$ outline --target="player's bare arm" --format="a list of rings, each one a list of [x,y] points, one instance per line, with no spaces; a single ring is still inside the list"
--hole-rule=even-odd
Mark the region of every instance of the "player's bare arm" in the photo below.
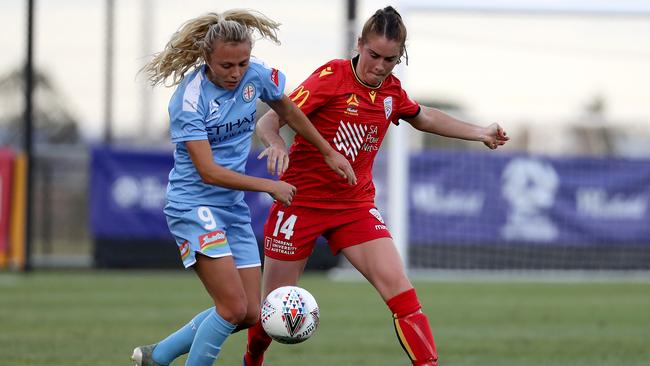
[[[211,149],[207,140],[200,140],[196,141],[189,141],[185,143],[192,161],[204,183],[232,189],[252,191],[267,192],[275,199],[287,205],[290,204],[296,191],[294,186],[282,181],[276,181],[269,179],[253,177],[235,172],[219,165],[214,162]]]
[[[288,167],[289,161],[289,157],[287,153],[286,143],[280,135],[279,130],[285,123],[282,122],[275,111],[270,110],[259,119],[256,129],[256,134],[266,147],[256,158],[261,159],[266,156],[267,158],[267,170],[270,174],[279,176],[285,172]]]
[[[489,149],[494,149],[505,144],[509,139],[505,131],[496,123],[483,127],[457,119],[437,109],[424,106],[421,106],[421,111],[417,116],[406,120],[414,127],[421,131],[435,134],[447,137],[456,138],[473,141],[482,141]]]
[[[269,124],[265,129],[264,134],[267,141],[277,141],[277,138],[269,136],[272,132],[279,136],[280,121],[286,121],[290,127],[318,149],[324,157],[327,164],[340,176],[347,180],[350,185],[356,184],[356,176],[348,160],[342,155],[332,148],[330,144],[324,139],[304,114],[287,96],[283,96],[280,100],[269,102],[269,106],[276,112],[275,118],[279,120]],[[274,126],[272,131],[269,126]],[[273,117],[272,113],[269,118]]]

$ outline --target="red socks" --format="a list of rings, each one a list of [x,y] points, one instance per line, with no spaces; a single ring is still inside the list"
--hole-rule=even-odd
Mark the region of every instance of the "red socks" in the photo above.
[[[386,302],[393,315],[396,333],[401,345],[411,360],[413,366],[437,366],[437,353],[432,333],[426,315],[421,312],[421,307],[414,288],[412,288],[397,295],[390,299]]]
[[[395,330],[400,343],[411,360],[413,366],[437,366],[437,352],[427,316],[421,312],[421,307],[414,288],[390,298],[386,303],[393,314]],[[248,329],[248,339],[247,350],[244,356],[245,366],[261,366],[265,352],[272,340],[265,332],[259,320],[255,325]]]
[[[248,340],[247,349],[244,358],[245,366],[261,366],[264,358],[264,353],[269,346],[272,340],[265,332],[259,320],[256,324],[248,329]]]

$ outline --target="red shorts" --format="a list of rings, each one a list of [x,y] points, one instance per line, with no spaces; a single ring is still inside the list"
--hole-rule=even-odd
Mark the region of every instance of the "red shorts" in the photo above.
[[[327,239],[331,251],[335,254],[344,248],[356,245],[372,240],[391,236],[378,210],[372,206],[363,208],[341,209],[327,209],[296,206],[286,206],[276,203],[271,208],[269,216],[264,227],[264,254],[270,258],[289,261],[307,258],[313,251],[317,238],[322,235]]]

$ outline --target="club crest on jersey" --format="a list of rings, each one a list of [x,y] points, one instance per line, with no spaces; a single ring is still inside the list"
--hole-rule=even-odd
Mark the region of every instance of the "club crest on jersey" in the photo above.
[[[384,224],[384,221],[380,213],[376,208],[373,208],[369,210],[370,215],[371,214],[379,221],[383,224]]]
[[[255,86],[250,82],[248,82],[243,88],[242,93],[242,97],[245,102],[250,102],[254,99],[256,92]]]
[[[385,98],[384,101],[384,108],[386,119],[388,120],[392,112],[392,97],[388,96],[390,97]]]
[[[349,97],[346,102],[347,103],[347,107],[346,111],[344,111],[345,114],[357,116],[358,112],[359,102],[357,97],[356,94],[352,93]]]

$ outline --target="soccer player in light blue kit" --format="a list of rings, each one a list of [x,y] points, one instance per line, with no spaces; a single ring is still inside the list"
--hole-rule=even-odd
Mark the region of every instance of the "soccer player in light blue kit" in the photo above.
[[[244,200],[243,190],[268,192],[277,202],[289,205],[296,191],[295,187],[285,182],[248,176],[244,172],[255,126],[256,102],[258,98],[269,105],[295,130],[318,148],[328,165],[350,184],[356,184],[355,175],[347,159],[337,152],[324,140],[305,116],[284,93],[285,75],[251,57],[253,30],[279,44],[276,35],[279,24],[257,12],[246,10],[232,10],[222,13],[209,13],[186,22],[172,37],[166,46],[144,69],[152,85],[164,83],[169,77],[178,86],[169,103],[171,141],[176,144],[174,168],[170,172],[165,213],[170,230],[176,240],[184,266],[193,268],[216,306],[200,313],[184,326],[158,343],[134,348],[132,358],[138,366],[168,365],[180,355],[189,352],[186,365],[213,365],[226,338],[238,327],[242,329],[255,324],[259,318],[261,265],[256,239],[250,224],[250,212]],[[268,156],[268,162],[277,162],[276,171],[283,172],[288,162],[279,160],[285,153],[268,147],[259,157]]]

